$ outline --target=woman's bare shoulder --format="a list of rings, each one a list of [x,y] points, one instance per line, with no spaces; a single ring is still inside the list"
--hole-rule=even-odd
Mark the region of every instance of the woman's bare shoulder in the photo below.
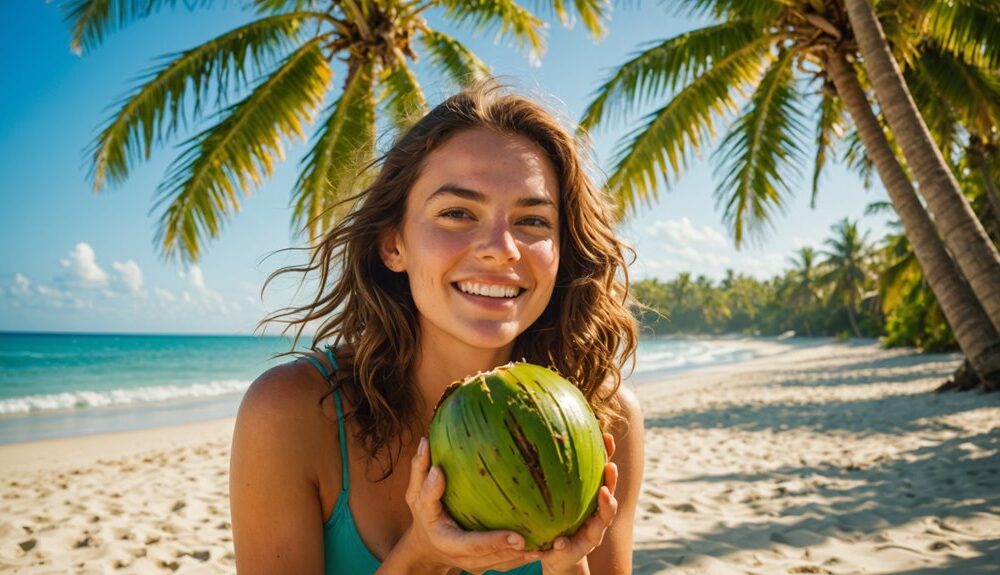
[[[610,397],[617,412],[624,421],[625,425],[612,426],[612,431],[616,436],[637,424],[641,426],[643,419],[642,407],[637,395],[630,385],[623,381],[616,385],[614,376],[610,376],[601,384],[600,397]],[[617,433],[614,428],[619,428]]]
[[[310,433],[310,422],[314,422],[320,410],[322,400],[329,388],[316,369],[305,360],[299,359],[273,367],[262,373],[250,386],[245,394],[240,406],[237,418],[237,428],[249,426],[257,427],[259,431],[266,431],[282,432],[281,436],[287,438],[290,433]]]

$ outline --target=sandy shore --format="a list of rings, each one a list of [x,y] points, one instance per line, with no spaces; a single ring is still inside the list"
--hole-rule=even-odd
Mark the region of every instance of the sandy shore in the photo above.
[[[929,394],[959,362],[955,356],[918,356],[908,351],[885,351],[872,344],[816,342],[760,343],[761,358],[744,363],[686,373],[638,388],[646,415],[647,468],[636,524],[635,574],[683,574],[872,573],[908,575],[1000,573],[1000,396]],[[0,447],[0,573],[231,573],[234,569],[226,479],[232,419],[170,428]]]

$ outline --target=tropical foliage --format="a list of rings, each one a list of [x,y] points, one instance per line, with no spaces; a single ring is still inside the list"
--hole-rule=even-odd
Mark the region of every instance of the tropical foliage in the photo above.
[[[846,129],[843,105],[829,85],[826,70],[827,53],[841,47],[850,31],[845,12],[833,0],[672,0],[667,3],[682,12],[716,22],[646,47],[611,73],[595,93],[581,120],[582,128],[593,130],[630,120],[638,113],[652,109],[614,149],[608,185],[623,211],[655,200],[659,188],[681,176],[692,156],[712,150],[717,176],[716,200],[737,244],[762,238],[798,188],[809,151],[816,150],[812,160],[812,195],[818,194],[820,176]],[[954,75],[975,68],[978,72],[995,70],[1000,59],[1000,16],[993,0],[887,0],[879,3],[879,13],[899,60],[908,66],[918,61],[923,72],[933,65],[927,52],[933,52],[942,66],[965,62],[967,67],[936,78],[935,89],[963,90],[972,83],[982,97],[992,97],[982,76],[955,84]],[[856,137],[854,161],[862,161]]]
[[[878,242],[870,243],[856,222],[844,220],[834,226],[823,250],[807,247],[801,248],[789,261],[790,267],[777,276],[763,280],[730,272],[719,282],[682,272],[672,280],[646,279],[632,283],[633,294],[646,308],[638,314],[646,334],[698,334],[735,333],[778,335],[791,331],[800,336],[879,337],[887,347],[912,346],[928,351],[953,351],[958,347],[933,294],[928,287],[905,236],[894,230]],[[874,204],[868,212],[885,211],[886,204]]]
[[[373,157],[380,118],[400,128],[425,110],[427,103],[411,63],[422,55],[442,77],[462,85],[488,74],[488,66],[458,40],[429,24],[426,16],[433,11],[454,26],[496,32],[498,40],[512,41],[536,57],[545,50],[544,20],[513,0],[344,0],[248,0],[237,4],[251,15],[250,22],[166,59],[148,72],[139,85],[121,100],[89,149],[92,182],[96,191],[121,182],[158,147],[180,136],[186,124],[208,125],[189,138],[158,189],[157,209],[162,210],[156,240],[164,255],[198,260],[208,239],[218,236],[226,220],[240,210],[241,201],[269,177],[283,157],[285,144],[311,137],[311,146],[302,163],[293,192],[293,225],[307,228],[312,239],[329,226],[352,184],[350,176]],[[173,0],[65,0],[63,7],[73,30],[72,47],[79,52],[93,51],[110,32],[176,4]],[[610,8],[607,0],[542,3],[565,25],[578,19],[594,37],[602,35]],[[343,60],[347,67],[338,83],[334,77]],[[210,5],[208,0],[188,3],[193,9]]]

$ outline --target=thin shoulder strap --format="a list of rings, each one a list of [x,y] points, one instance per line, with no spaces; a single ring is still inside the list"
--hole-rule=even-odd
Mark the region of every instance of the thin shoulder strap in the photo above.
[[[328,383],[333,389],[333,394],[336,408],[342,465],[342,491],[346,492],[349,488],[348,457],[347,448],[347,438],[345,429],[343,408],[340,390],[334,387],[333,375],[321,362],[311,355],[303,355],[307,360],[314,365]],[[333,368],[334,373],[340,369],[331,347],[327,346],[325,349],[325,355]]]

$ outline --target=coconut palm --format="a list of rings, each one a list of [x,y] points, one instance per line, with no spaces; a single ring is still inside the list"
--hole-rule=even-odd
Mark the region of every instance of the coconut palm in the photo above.
[[[1000,331],[1000,253],[990,240],[961,191],[914,102],[872,4],[867,0],[843,0],[870,81],[888,125],[892,129],[936,224],[946,244],[996,329]],[[963,55],[982,60],[995,67],[1000,59],[1000,6],[993,0],[966,0],[962,2],[950,2],[949,12],[937,10],[936,19],[942,21],[953,45],[964,46]],[[962,29],[963,22],[954,17],[955,5],[981,10],[981,19]]]
[[[935,42],[925,41],[920,48],[918,57],[911,61],[904,72],[904,77],[920,113],[966,194],[971,191],[980,191],[989,209],[976,212],[985,228],[993,230],[995,237],[1000,238],[1000,192],[997,188],[995,173],[1000,162],[996,152],[1000,139],[1000,72],[984,62],[969,61],[962,55],[943,49]]]
[[[401,128],[426,109],[426,99],[411,64],[421,54],[445,77],[461,84],[486,76],[489,68],[456,38],[430,26],[424,16],[432,9],[452,24],[492,30],[537,55],[544,50],[543,20],[512,0],[463,1],[459,0],[247,0],[241,5],[254,13],[250,22],[199,45],[174,55],[148,72],[136,90],[124,97],[89,149],[94,190],[125,181],[137,164],[149,157],[153,149],[178,136],[182,126],[211,117],[214,122],[188,140],[158,189],[157,207],[162,209],[156,240],[164,254],[197,261],[207,240],[218,235],[225,220],[240,210],[240,202],[268,177],[283,156],[283,141],[305,139],[314,120],[317,126],[293,191],[293,222],[297,228],[307,223],[310,237],[315,239],[330,223],[337,211],[330,209],[346,197],[351,186],[349,176],[373,157],[376,127],[379,116]],[[73,30],[72,47],[81,52],[92,50],[113,30],[175,4],[172,0],[66,0],[64,7]],[[578,18],[595,37],[602,33],[609,8],[606,0],[576,0],[569,9],[563,1],[551,2],[552,11],[565,23]],[[339,60],[347,64],[335,100],[324,107],[334,85],[334,69]]]
[[[671,96],[667,102],[647,116],[645,124],[628,135],[616,148],[608,186],[624,211],[654,198],[659,183],[679,175],[692,154],[712,144],[720,118],[736,114],[736,120],[714,157],[723,180],[715,193],[738,246],[747,233],[760,234],[783,207],[790,193],[789,178],[805,160],[806,136],[804,102],[811,102],[796,77],[822,81],[813,136],[818,144],[814,162],[813,197],[817,191],[818,176],[845,125],[845,111],[854,122],[859,138],[887,191],[932,287],[965,354],[983,379],[1000,381],[1000,338],[949,255],[877,119],[852,63],[856,53],[847,17],[840,3],[833,0],[675,0],[675,5],[722,22],[670,38],[639,53],[615,71],[600,89],[580,120],[583,128],[591,128]],[[902,52],[914,55],[917,44],[911,38],[910,19],[900,18],[895,26]],[[951,43],[946,26],[933,29],[940,45],[960,53],[967,45]],[[740,94],[749,94],[741,111]],[[902,12],[886,11],[895,18]]]
[[[855,337],[862,337],[856,318],[858,305],[864,294],[868,279],[868,261],[871,256],[871,247],[867,241],[868,232],[860,233],[857,227],[857,222],[851,222],[846,218],[832,227],[835,236],[824,241],[830,249],[823,252],[826,257],[822,263],[826,271],[819,276],[820,283],[829,286],[829,297],[845,306],[849,321]]]
[[[879,175],[923,271],[961,348],[983,382],[991,386],[1000,382],[1000,338],[946,249],[896,155],[861,86],[856,70],[842,53],[833,53],[828,59],[828,73],[837,93],[851,117],[858,135]]]
[[[792,307],[803,312],[803,319],[807,335],[811,335],[811,329],[806,311],[810,309],[818,299],[817,270],[816,252],[814,248],[806,246],[799,249],[795,257],[790,258],[793,267],[784,293],[785,301]]]

